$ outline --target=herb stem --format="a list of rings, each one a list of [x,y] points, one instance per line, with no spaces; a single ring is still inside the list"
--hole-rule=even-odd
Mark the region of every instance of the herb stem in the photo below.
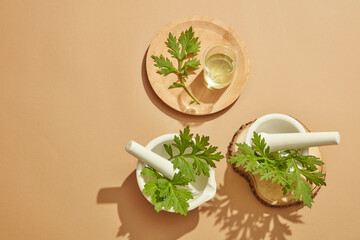
[[[187,87],[185,83],[184,79],[181,72],[182,70],[182,64],[183,60],[178,59],[178,73],[180,80],[181,84],[185,90],[190,96],[193,100],[195,102],[198,104],[202,104],[200,102],[192,93]]]
[[[200,102],[192,93],[187,87],[185,84],[184,80],[183,79],[182,74],[179,74],[180,80],[182,85],[185,90],[190,96],[193,100],[195,102],[198,104],[202,104]]]
[[[190,157],[191,158],[197,155],[195,154],[191,154],[193,153],[189,154],[180,154],[172,157],[168,159],[169,161],[173,160],[177,157],[181,156],[187,158],[185,157]]]
[[[181,74],[182,64],[182,62],[183,60],[178,59],[178,74]]]

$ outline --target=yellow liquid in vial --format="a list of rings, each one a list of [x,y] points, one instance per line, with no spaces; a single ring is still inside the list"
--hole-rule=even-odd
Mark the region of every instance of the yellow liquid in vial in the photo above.
[[[234,74],[229,74],[233,71],[235,63],[234,60],[227,55],[222,53],[217,53],[207,58],[205,63],[207,70],[206,68],[204,72],[206,81],[210,87],[217,88],[221,88],[225,87],[230,84]]]

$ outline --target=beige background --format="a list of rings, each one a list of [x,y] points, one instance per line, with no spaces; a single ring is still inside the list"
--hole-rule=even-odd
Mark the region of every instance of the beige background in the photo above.
[[[165,1],[55,1],[49,0],[35,1],[0,0],[0,239],[176,239],[360,239],[360,232],[358,179],[360,120],[360,5],[359,1],[184,1],[179,2]],[[342,140],[340,145],[320,148],[327,166],[327,185],[319,192],[312,209],[295,207],[280,209],[266,208],[255,199],[246,181],[230,169],[224,161],[219,164],[215,172],[219,190],[214,200],[184,217],[163,212],[156,214],[137,188],[134,171],[137,160],[125,152],[124,147],[131,138],[143,144],[160,135],[176,132],[188,123],[194,132],[211,136],[211,142],[224,152],[232,136],[240,125],[268,113],[288,113],[300,120],[312,131],[340,131]],[[174,20],[192,15],[201,15],[220,19],[238,32],[246,44],[250,59],[250,77],[240,98],[228,108],[214,115],[199,117],[184,115],[169,108],[159,100],[150,87],[145,74],[144,56],[151,40],[164,25]]]

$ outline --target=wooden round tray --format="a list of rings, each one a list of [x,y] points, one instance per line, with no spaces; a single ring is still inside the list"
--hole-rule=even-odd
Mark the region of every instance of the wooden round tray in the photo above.
[[[260,180],[260,175],[254,175],[249,172],[245,172],[244,168],[232,165],[233,169],[247,180],[253,192],[259,201],[264,204],[271,207],[285,207],[300,204],[301,202],[300,200],[296,201],[294,194],[283,195],[282,191],[282,187],[276,183],[272,183],[271,180]],[[238,131],[234,135],[228,147],[227,158],[234,155],[235,143],[244,142],[247,133],[249,128],[254,121],[242,125]],[[313,147],[309,149],[309,155],[315,156],[319,158],[323,161],[321,154],[318,147]],[[312,185],[312,191],[315,197],[319,190],[320,190],[320,186]],[[325,175],[325,165],[323,165],[317,170]]]
[[[194,16],[173,22],[164,27],[156,36],[149,47],[146,58],[146,68],[149,81],[153,89],[162,101],[174,109],[187,114],[196,115],[204,115],[217,112],[227,107],[231,104],[239,97],[246,82],[249,72],[248,56],[244,45],[235,31],[218,20],[206,17]],[[166,76],[161,75],[157,72],[158,68],[154,66],[154,62],[151,55],[168,57],[173,62],[175,67],[177,67],[177,60],[171,57],[165,44],[170,31],[174,36],[179,37],[182,31],[187,30],[191,25],[195,33],[195,37],[199,37],[199,41],[201,41],[200,52],[194,56],[201,61],[201,66],[192,74],[190,74],[186,82],[187,86],[202,104],[190,103],[191,99],[183,88],[177,88],[171,89],[168,87],[178,80],[177,75],[172,73]],[[218,42],[222,42],[230,45],[238,51],[238,58],[239,62],[236,76],[230,85],[226,88],[218,90],[214,89],[208,89],[204,81],[203,72],[203,54],[206,48],[211,45]]]

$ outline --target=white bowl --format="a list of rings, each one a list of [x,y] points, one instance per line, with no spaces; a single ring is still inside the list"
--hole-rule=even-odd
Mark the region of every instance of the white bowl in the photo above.
[[[216,189],[215,172],[211,167],[209,173],[210,177],[204,176],[206,175],[196,176],[195,182],[190,182],[188,186],[184,187],[191,191],[193,195],[194,199],[191,199],[188,201],[189,205],[188,211],[195,209],[203,203],[209,200],[214,197],[216,193]],[[167,159],[170,157],[165,150],[162,144],[170,144],[174,142],[173,139],[176,134],[165,134],[154,139],[148,143],[145,147],[150,150]],[[142,192],[147,181],[151,180],[151,178],[141,175],[141,171],[145,168],[146,164],[139,160],[137,165],[136,172],[136,176],[139,188],[141,192]],[[151,197],[143,194],[146,199],[151,203]],[[175,155],[177,148],[172,148]],[[168,212],[175,212],[172,208]]]

